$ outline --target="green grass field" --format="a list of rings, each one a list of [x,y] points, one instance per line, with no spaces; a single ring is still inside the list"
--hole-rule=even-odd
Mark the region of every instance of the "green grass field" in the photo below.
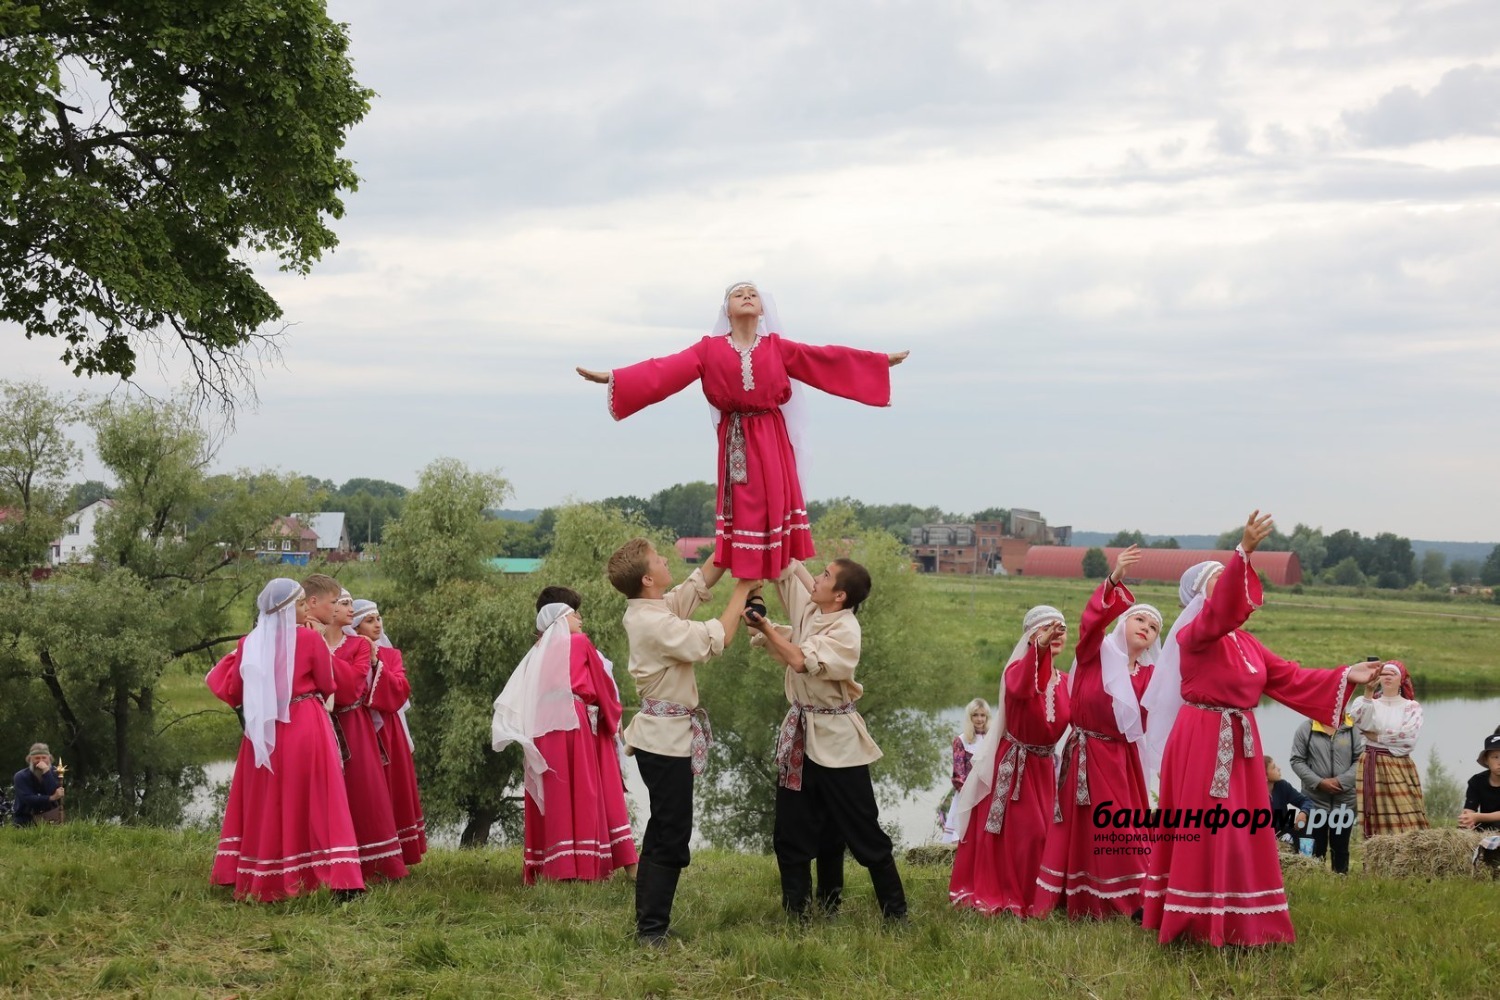
[[[1485,995],[1500,955],[1496,885],[1463,881],[1407,882],[1292,870],[1287,881],[1300,941],[1288,947],[1216,950],[1196,945],[1162,946],[1132,923],[1072,924],[1062,917],[1024,923],[952,911],[946,903],[947,868],[903,865],[913,915],[909,927],[888,931],[877,918],[868,879],[851,861],[845,913],[835,921],[792,927],[780,916],[776,864],[768,857],[701,852],[683,876],[674,922],[682,939],[664,952],[641,949],[631,939],[633,888],[626,882],[521,886],[518,850],[434,851],[405,882],[380,886],[345,907],[325,895],[270,906],[238,904],[206,883],[215,841],[204,834],[76,825],[32,830],[0,829],[0,855],[7,875],[0,883],[0,994],[16,997],[290,998],[295,997],[936,997],[1059,996],[1141,998],[1193,996],[1388,997]]]
[[[1266,605],[1253,616],[1247,628],[1278,654],[1312,667],[1326,667],[1361,660],[1368,655],[1400,659],[1408,665],[1420,693],[1486,691],[1500,689],[1500,606],[1475,601],[1438,603],[1409,598],[1299,594],[1277,589],[1268,593]],[[985,684],[998,683],[1001,658],[1008,655],[1019,636],[1021,618],[1029,607],[1049,603],[1064,611],[1074,629],[1095,585],[1093,581],[1026,578],[927,576],[920,579],[921,613],[939,664],[975,671]],[[1138,600],[1155,604],[1171,623],[1178,610],[1175,585],[1145,584],[1132,588]]]

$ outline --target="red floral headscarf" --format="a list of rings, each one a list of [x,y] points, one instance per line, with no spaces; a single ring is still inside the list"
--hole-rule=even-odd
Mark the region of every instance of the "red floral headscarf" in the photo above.
[[[1394,667],[1399,672],[1400,680],[1399,692],[1400,696],[1409,700],[1415,700],[1413,684],[1407,669],[1402,661],[1394,660],[1387,660],[1381,666],[1377,677],[1386,672],[1387,668]]]

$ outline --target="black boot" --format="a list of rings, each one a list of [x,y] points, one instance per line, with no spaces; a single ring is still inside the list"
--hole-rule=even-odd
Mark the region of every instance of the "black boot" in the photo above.
[[[808,918],[812,887],[811,862],[779,862],[782,891],[782,906],[788,915],[804,921]]]
[[[875,893],[883,915],[888,921],[896,923],[905,923],[907,919],[907,904],[901,879],[893,856],[889,856],[883,861],[872,865],[869,870]]]
[[[825,917],[833,917],[837,915],[841,905],[844,882],[844,846],[840,842],[836,852],[830,850],[820,854],[816,864],[816,901],[819,909]]]
[[[643,860],[639,862],[635,886],[636,904],[636,938],[639,943],[660,947],[666,945],[675,893],[680,875],[680,869],[660,865]]]

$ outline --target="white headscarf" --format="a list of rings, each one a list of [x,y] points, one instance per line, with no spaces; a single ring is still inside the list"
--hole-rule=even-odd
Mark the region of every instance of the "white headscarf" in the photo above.
[[[963,839],[972,810],[992,788],[999,742],[1006,736],[1005,678],[1003,669],[993,717],[980,750],[974,757],[969,775],[953,804],[951,812],[951,822],[958,839]],[[1028,611],[1023,622],[1023,634],[1007,661],[1005,670],[1023,657],[1037,632],[1045,626],[1055,623],[1066,623],[1063,614],[1054,607],[1042,605]]]
[[[1117,726],[1128,741],[1139,742],[1145,735],[1141,720],[1140,705],[1136,697],[1130,670],[1129,641],[1127,623],[1132,616],[1144,613],[1154,620],[1158,629],[1158,636],[1137,660],[1140,666],[1158,663],[1162,653],[1160,630],[1163,623],[1161,613],[1152,605],[1140,603],[1128,608],[1102,643],[1100,652],[1103,689],[1111,696],[1113,712]]]
[[[289,709],[295,665],[296,637],[296,603],[304,596],[301,586],[291,579],[277,578],[269,582],[257,597],[258,621],[244,641],[239,667],[243,684],[242,702],[246,736],[251,742],[257,766],[271,770],[270,757],[276,746],[276,724],[289,722]]]
[[[356,630],[363,620],[371,614],[379,614],[379,608],[375,602],[362,599],[354,601],[354,615],[352,626],[346,626],[344,630],[348,635],[356,635],[358,631],[351,631],[351,627]],[[414,753],[416,748],[407,717],[411,704],[409,697],[398,711],[397,715],[409,747]],[[381,635],[375,646],[384,649],[391,649],[395,648],[387,632],[382,628]],[[383,727],[384,721],[381,712],[371,711],[377,730]]]
[[[800,484],[805,488],[807,480],[806,469],[809,455],[808,444],[808,422],[806,406],[806,394],[796,379],[790,379],[791,394],[787,402],[780,407],[798,468]],[[773,297],[753,282],[739,281],[729,286],[723,295],[711,336],[727,336],[732,329],[727,309],[729,295],[736,289],[746,285],[755,288],[761,300],[762,312],[757,328],[758,337],[772,332],[784,336],[784,330]],[[722,415],[717,408],[710,406],[713,425],[716,430]]]
[[[1179,600],[1183,607],[1162,647],[1152,678],[1140,704],[1148,713],[1146,733],[1142,748],[1148,786],[1160,769],[1165,745],[1182,706],[1180,652],[1177,638],[1181,630],[1198,617],[1206,601],[1206,589],[1210,581],[1222,573],[1225,567],[1217,561],[1204,561],[1191,567],[1180,577]]]
[[[566,617],[575,610],[565,603],[553,603],[544,606],[537,614],[536,627],[542,634],[512,674],[495,702],[492,724],[492,748],[498,752],[512,743],[521,745],[525,760],[524,786],[541,812],[545,812],[542,777],[550,768],[535,744],[535,739],[549,732],[578,729],[579,725],[571,684],[571,637]]]

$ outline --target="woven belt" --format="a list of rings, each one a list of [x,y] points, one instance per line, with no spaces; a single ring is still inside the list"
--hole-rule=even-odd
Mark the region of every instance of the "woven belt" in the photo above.
[[[700,706],[691,710],[683,705],[650,698],[644,698],[640,715],[668,718],[677,717],[689,717],[692,731],[691,748],[692,772],[696,777],[706,772],[708,746],[712,744],[712,733],[707,712]]]
[[[573,696],[575,702],[585,705],[591,733],[596,737],[598,734],[598,723],[600,712],[599,705],[587,703],[581,696],[575,693]]]
[[[1216,798],[1228,798],[1231,767],[1235,755],[1233,731],[1235,718],[1239,718],[1242,728],[1242,757],[1249,758],[1255,757],[1254,740],[1246,710],[1230,707],[1209,705],[1189,702],[1187,706],[1208,712],[1220,713],[1220,722],[1215,767],[1210,788],[1210,796]]]
[[[1041,746],[1021,743],[1009,734],[1005,734],[1010,743],[998,766],[992,791],[993,795],[985,826],[986,831],[993,834],[1001,834],[1008,801],[1019,801],[1027,758],[1033,756],[1050,758],[1054,756],[1054,747],[1050,745]]]
[[[1082,729],[1074,725],[1064,745],[1058,777],[1058,787],[1054,810],[1054,823],[1062,823],[1062,797],[1063,787],[1073,759],[1076,753],[1078,773],[1075,791],[1075,805],[1086,806],[1091,803],[1088,781],[1087,748],[1089,740],[1100,740],[1108,742],[1119,742],[1118,738]]]
[[[802,786],[802,776],[805,759],[805,717],[807,713],[831,716],[854,714],[855,704],[851,701],[832,708],[828,708],[792,703],[781,725],[776,744],[775,759],[778,769],[778,785],[798,792]]]
[[[728,420],[726,439],[723,502],[722,516],[728,521],[732,519],[732,486],[748,484],[748,460],[742,422],[743,417],[764,415],[773,411],[764,410],[760,411],[736,411],[725,414]]]

